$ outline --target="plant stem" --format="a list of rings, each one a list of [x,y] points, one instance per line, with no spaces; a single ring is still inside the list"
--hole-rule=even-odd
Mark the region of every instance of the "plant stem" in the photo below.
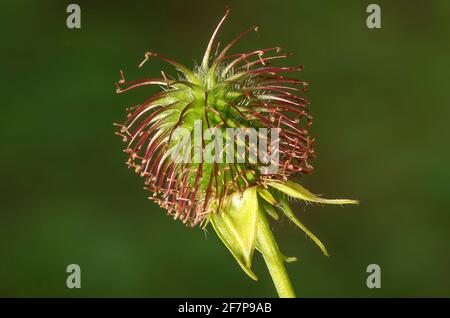
[[[280,298],[295,298],[296,296],[293,288],[285,268],[284,257],[280,251],[274,238],[267,219],[264,212],[260,210],[258,219],[259,219],[257,234],[257,248],[262,254]]]

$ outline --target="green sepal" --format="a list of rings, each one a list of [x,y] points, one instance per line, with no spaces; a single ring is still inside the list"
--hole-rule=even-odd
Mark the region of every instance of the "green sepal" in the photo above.
[[[264,188],[262,188],[258,187],[258,193],[259,195],[263,200],[260,201],[260,205],[262,206],[262,210],[264,211],[275,220],[279,220],[279,216],[275,208],[273,207],[277,207],[279,205],[275,198],[270,191]]]
[[[276,200],[270,192],[270,191],[264,188],[260,188],[259,186],[258,191],[259,195],[266,201],[272,205],[275,206],[279,205],[278,204]]]
[[[296,225],[302,230],[316,243],[323,253],[327,256],[329,256],[329,254],[326,248],[322,242],[296,217],[289,204],[285,198],[281,198],[279,199],[280,205],[280,207],[284,214]]]
[[[327,199],[319,197],[315,195],[300,185],[294,182],[290,181],[283,182],[275,181],[268,181],[267,184],[272,187],[292,197],[310,202],[314,202],[326,204],[356,204],[360,203],[356,200],[344,199]]]
[[[226,197],[225,201],[219,213],[212,213],[210,220],[217,234],[235,258],[246,274],[256,281],[258,279],[251,269],[252,259],[256,242],[257,221],[258,213],[258,206],[257,191],[256,187],[252,187],[241,193],[234,193]]]
[[[277,221],[279,220],[279,216],[278,213],[274,207],[270,205],[265,202],[261,202],[262,208],[267,214],[275,220]]]

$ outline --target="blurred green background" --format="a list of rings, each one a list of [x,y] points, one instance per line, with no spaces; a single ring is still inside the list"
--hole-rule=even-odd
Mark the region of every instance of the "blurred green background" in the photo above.
[[[333,256],[325,258],[309,239],[285,219],[272,227],[285,254],[299,256],[299,262],[286,265],[300,297],[389,297],[450,296],[449,214],[450,192],[449,146],[448,142],[450,50],[450,2],[446,1],[188,1],[75,1],[81,8],[82,29],[73,30],[66,28],[66,1],[1,1],[2,81],[0,128],[4,142],[0,159],[0,296],[84,296],[191,297],[244,296],[270,297],[277,295],[259,254],[255,257],[254,271],[259,277],[258,284],[247,278],[212,230],[190,229],[166,216],[165,212],[145,198],[148,194],[142,189],[143,180],[126,168],[122,142],[114,133],[112,123],[124,121],[126,107],[136,104],[156,89],[144,89],[121,95],[114,94],[114,84],[122,67],[130,79],[159,74],[161,69],[172,75],[171,68],[155,60],[139,71],[137,66],[146,50],[155,50],[187,65],[199,61],[212,31],[227,4],[232,8],[231,16],[219,35],[224,43],[249,25],[260,24],[260,36],[250,35],[236,47],[238,51],[277,45],[295,53],[288,63],[307,67],[300,77],[312,84],[306,98],[311,99],[318,158],[314,161],[315,174],[303,178],[302,183],[314,192],[337,198],[358,198],[362,203],[355,207],[297,205],[299,216],[328,247]],[[378,2],[382,11],[382,28],[378,30],[366,28],[366,5]],[[72,263],[80,264],[82,272],[82,289],[66,288],[66,266]],[[366,288],[366,266],[373,263],[380,264],[382,272],[382,289]]]

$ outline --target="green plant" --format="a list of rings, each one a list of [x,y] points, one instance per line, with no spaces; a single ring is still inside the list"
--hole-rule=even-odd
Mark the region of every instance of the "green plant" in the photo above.
[[[173,65],[179,73],[179,79],[169,79],[162,71],[162,77],[126,81],[122,71],[120,80],[117,84],[117,92],[121,93],[140,86],[155,85],[160,86],[162,90],[140,104],[128,110],[128,118],[117,133],[127,144],[125,152],[129,154],[127,165],[145,178],[146,187],[152,194],[151,199],[167,210],[170,215],[191,226],[211,224],[220,238],[230,251],[246,274],[256,281],[256,276],[251,269],[254,250],[258,250],[264,258],[280,297],[294,297],[295,295],[283,263],[296,260],[281,253],[270,229],[267,215],[278,221],[280,212],[285,215],[311,238],[327,256],[327,251],[319,239],[306,228],[294,214],[288,201],[289,197],[311,202],[330,204],[355,204],[356,200],[330,200],[316,196],[292,180],[303,173],[310,174],[313,169],[309,160],[314,157],[314,141],[309,134],[312,118],[307,107],[310,103],[298,94],[306,91],[308,83],[281,74],[301,71],[302,67],[278,67],[269,65],[275,60],[289,57],[278,47],[265,48],[245,53],[229,54],[230,50],[242,37],[259,28],[251,27],[239,35],[221,50],[218,44],[213,55],[213,47],[217,33],[229,14],[228,9],[214,31],[200,65],[192,70],[185,66],[155,52],[147,52],[140,68],[151,58],[158,58]],[[213,128],[227,136],[228,129],[241,129],[245,132],[258,131],[258,138],[268,146],[267,157],[277,156],[276,169],[269,172],[261,161],[242,160],[255,149],[243,139],[238,139],[237,144],[245,150],[223,158],[221,150],[213,149],[213,157],[221,160],[206,161],[191,159],[191,153],[197,154],[197,159],[201,159],[209,149],[204,140],[199,143],[178,133],[181,129],[190,136],[195,135],[198,127],[197,122],[201,127],[199,132],[202,137]],[[181,154],[177,157],[190,160],[174,160],[174,154]]]

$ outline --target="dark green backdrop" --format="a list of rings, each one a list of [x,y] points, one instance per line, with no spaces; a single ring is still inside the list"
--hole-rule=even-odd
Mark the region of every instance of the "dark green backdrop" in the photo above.
[[[261,280],[257,283],[248,279],[213,232],[188,228],[166,216],[162,210],[146,199],[141,179],[125,168],[121,140],[114,135],[112,123],[124,121],[124,108],[138,102],[153,89],[121,95],[114,94],[114,84],[122,67],[131,78],[155,75],[168,67],[154,60],[143,70],[136,69],[146,50],[156,50],[187,65],[200,60],[208,39],[227,3],[232,9],[231,16],[220,35],[221,41],[227,41],[249,25],[260,24],[260,36],[251,35],[239,45],[239,51],[277,45],[296,53],[290,60],[293,65],[304,64],[306,68],[301,77],[312,85],[307,97],[311,100],[318,157],[314,162],[315,174],[303,178],[303,184],[315,192],[331,197],[358,198],[362,203],[356,207],[310,206],[296,205],[301,219],[327,244],[332,256],[327,258],[287,220],[273,226],[281,247],[287,254],[299,256],[299,262],[286,265],[299,296],[387,297],[400,296],[450,296],[449,215],[449,147],[447,137],[449,112],[450,1],[376,1],[382,8],[382,29],[370,30],[365,25],[367,1],[167,1],[73,1],[81,6],[82,26],[81,30],[70,30],[65,26],[67,1],[14,1],[1,2],[1,104],[0,129],[3,142],[0,159],[0,296],[126,296],[155,297],[276,296],[273,285],[258,254],[255,260],[255,271]],[[82,289],[67,290],[65,267],[72,263],[80,264],[82,271]],[[366,287],[366,265],[378,263],[382,270],[382,289],[370,290]]]

